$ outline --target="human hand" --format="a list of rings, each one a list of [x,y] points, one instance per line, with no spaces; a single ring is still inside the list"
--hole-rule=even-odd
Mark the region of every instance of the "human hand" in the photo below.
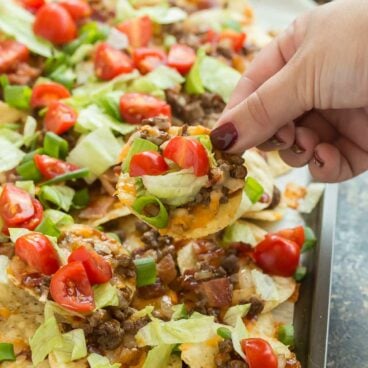
[[[211,135],[212,142],[217,148],[233,152],[241,152],[254,146],[267,150],[278,149],[285,162],[296,167],[308,164],[312,175],[318,180],[328,182],[339,182],[357,175],[368,169],[368,0],[340,0],[321,6],[297,19],[287,30],[261,51],[239,82],[233,93],[230,101]]]

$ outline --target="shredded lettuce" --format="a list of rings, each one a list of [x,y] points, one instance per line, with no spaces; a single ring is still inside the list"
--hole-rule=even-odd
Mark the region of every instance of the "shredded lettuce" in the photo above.
[[[58,319],[60,316],[65,318],[68,319],[75,317],[77,317],[85,320],[86,316],[77,312],[67,309],[64,308],[58,304],[52,301],[48,300],[45,304],[44,313],[44,319],[47,320],[52,317],[56,317],[56,315]]]
[[[0,173],[13,169],[19,165],[25,155],[25,153],[18,148],[15,144],[4,138],[0,136]]]
[[[85,337],[83,329],[75,329],[63,334],[62,337],[63,342],[61,346],[53,350],[52,354],[54,355],[55,359],[58,363],[68,363],[72,361],[80,359],[87,356],[87,349]]]
[[[189,317],[188,316],[188,312],[186,307],[185,304],[179,304],[172,306],[173,313],[171,317],[172,320],[177,320],[185,318]]]
[[[179,22],[187,18],[187,13],[183,10],[177,7],[171,7],[163,5],[148,7],[142,7],[136,11],[136,15],[148,15],[155,23],[162,24],[170,24],[174,23]]]
[[[157,197],[165,203],[175,206],[178,206],[192,201],[199,192],[201,188],[207,184],[208,180],[208,176],[196,177],[191,169],[186,169],[175,172],[169,173],[165,175],[153,176],[146,175],[142,176],[143,184],[149,193]]]
[[[43,323],[39,326],[35,333],[32,337],[29,342],[32,354],[32,363],[36,366],[40,363],[54,350],[63,347],[63,338],[59,330],[57,322],[55,317],[50,317]]]
[[[234,306],[233,306],[228,309],[223,319],[225,323],[234,327],[235,327],[238,317],[243,318],[248,312],[250,308],[250,304],[242,304]]]
[[[239,220],[226,228],[222,239],[223,243],[226,245],[233,243],[241,242],[243,243],[250,244],[252,245],[256,243],[256,240],[253,234],[251,229],[247,223],[240,220]]]
[[[112,166],[117,163],[119,153],[123,144],[122,140],[117,139],[112,133],[110,129],[106,127],[101,127],[86,135],[81,138],[73,149],[69,154],[67,161],[80,167],[84,167],[88,168],[91,174],[88,178],[91,182],[92,181]]]
[[[167,368],[169,362],[170,356],[175,345],[170,345],[163,344],[156,346],[152,349],[149,351],[142,368]]]
[[[96,310],[99,309],[109,306],[118,306],[119,304],[119,296],[116,287],[107,282],[107,283],[96,285],[93,287],[94,295]]]
[[[95,130],[102,127],[107,127],[123,135],[130,133],[136,129],[134,125],[122,123],[111,116],[105,113],[99,106],[95,105],[90,105],[79,112],[77,123],[74,129],[79,132],[82,133]]]
[[[24,181],[16,181],[15,184],[17,187],[26,191],[33,197],[35,196],[35,192],[36,190],[34,182],[31,180],[26,180]]]
[[[75,192],[75,190],[69,187],[61,185],[45,185],[41,187],[41,188],[38,194],[38,198],[40,199],[41,203],[47,206],[50,204],[55,205],[57,209],[61,209],[68,212],[71,206],[72,202]]]
[[[205,91],[201,78],[200,67],[201,64],[206,55],[205,51],[203,48],[199,48],[197,52],[196,60],[189,72],[187,77],[186,80],[185,88],[187,93],[190,94],[203,94]]]
[[[18,238],[30,232],[30,230],[23,228],[9,228],[9,233],[10,239],[14,244]]]
[[[258,202],[262,196],[264,192],[264,188],[263,187],[257,180],[252,177],[248,176],[245,181],[245,183],[244,190],[251,202],[254,204]]]
[[[43,215],[43,219],[40,225],[35,230],[51,236],[57,237],[61,234],[60,229],[64,226],[71,225],[75,222],[72,217],[64,212],[58,210],[50,209],[45,210]]]
[[[140,77],[133,81],[130,85],[128,89],[129,92],[133,92],[152,95],[153,96],[160,99],[164,99],[165,97],[165,93],[162,89],[158,88],[156,84],[155,84],[150,80],[145,77]]]
[[[33,30],[34,16],[12,0],[0,1],[0,29],[7,34],[13,36],[18,41],[22,43],[35,53],[45,57],[50,57],[52,54],[53,48],[51,44],[45,40],[38,37],[34,34]]]
[[[226,65],[217,59],[213,57],[206,56],[200,63],[199,67],[200,79],[202,81],[204,88],[211,92],[219,94],[225,102],[228,102],[230,98],[232,92],[239,80],[241,76],[239,72],[232,68]]]
[[[131,145],[127,155],[124,160],[122,166],[122,170],[123,172],[127,172],[129,171],[131,158],[136,154],[141,152],[150,151],[158,151],[158,146],[151,142],[145,139],[140,138],[136,138]]]
[[[235,351],[244,359],[245,359],[245,355],[242,349],[241,345],[241,341],[244,339],[248,338],[248,332],[240,316],[237,317],[236,323],[231,335],[233,346]]]
[[[214,321],[214,317],[198,314],[193,318],[187,319],[173,320],[165,322],[158,319],[154,319],[148,324],[137,332],[136,339],[138,346],[154,346],[164,344],[198,343],[206,341],[216,335],[217,324]]]
[[[117,363],[111,364],[109,360],[105,357],[95,353],[93,353],[88,356],[87,360],[90,366],[90,368],[118,368],[122,365],[119,363]]]
[[[147,316],[151,316],[152,313],[154,309],[154,307],[150,305],[147,306],[140,310],[135,311],[131,318],[134,320],[137,320],[143,317]]]
[[[149,81],[153,84],[158,88],[163,90],[173,88],[179,85],[185,81],[181,74],[176,71],[176,70],[171,68],[164,65],[160,65],[152,71],[143,77],[144,78]]]

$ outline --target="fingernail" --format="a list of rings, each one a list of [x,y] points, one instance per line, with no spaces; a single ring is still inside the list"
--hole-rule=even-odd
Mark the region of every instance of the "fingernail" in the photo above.
[[[233,123],[229,122],[222,125],[211,131],[210,135],[211,141],[214,147],[220,150],[225,150],[231,147],[236,141],[238,137],[238,132]]]
[[[301,147],[296,143],[294,143],[291,147],[291,149],[294,153],[299,154],[301,154],[305,152],[305,151],[306,150]]]
[[[284,144],[285,142],[275,134],[274,136],[269,139],[269,141],[272,145],[276,146],[280,146]]]
[[[324,162],[322,160],[319,156],[317,152],[315,150],[313,158],[314,164],[318,167],[322,167],[324,166]]]

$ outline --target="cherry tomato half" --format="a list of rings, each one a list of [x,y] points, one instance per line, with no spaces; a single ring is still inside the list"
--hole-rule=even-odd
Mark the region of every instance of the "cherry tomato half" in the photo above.
[[[67,88],[62,85],[58,83],[50,82],[38,84],[32,89],[31,106],[32,108],[48,106],[52,102],[61,99],[70,97],[70,93]]]
[[[284,229],[276,232],[275,234],[286,239],[293,241],[298,244],[300,248],[302,247],[305,241],[305,235],[304,228],[303,226],[299,226],[297,227],[288,229]]]
[[[29,10],[29,11],[34,12],[35,12],[45,4],[45,1],[43,0],[21,0],[21,2],[22,6]]]
[[[57,3],[60,5],[67,10],[67,11],[75,21],[77,21],[90,16],[92,12],[92,10],[87,1],[79,0],[62,0]]]
[[[139,69],[141,73],[145,74],[153,70],[160,65],[164,64],[166,61],[166,54],[162,50],[155,48],[138,48],[133,51],[132,55],[135,66]]]
[[[93,295],[93,291],[85,269],[82,262],[72,262],[62,267],[52,276],[50,286],[50,294],[55,302],[68,309],[80,312],[91,312],[95,306]]]
[[[171,118],[171,107],[164,101],[158,99],[152,96],[138,93],[129,93],[122,95],[120,101],[120,112],[122,119],[132,124],[137,124],[141,123],[142,119],[154,117],[162,115]]]
[[[56,101],[49,104],[47,112],[44,119],[44,123],[45,129],[59,135],[67,131],[75,125],[77,119],[77,115],[75,111],[70,107],[63,103]]]
[[[176,136],[170,140],[165,148],[163,153],[164,157],[169,159],[173,161],[180,167],[184,169],[193,168],[195,176],[202,176],[207,174],[209,170],[209,160],[205,149],[201,143],[194,139],[187,138],[180,136]]]
[[[165,173],[169,168],[163,157],[159,153],[152,151],[147,151],[133,155],[130,164],[129,176],[134,177],[145,175],[159,175]]]
[[[134,68],[131,59],[126,54],[119,50],[114,48],[106,43],[102,43],[97,47],[94,59],[94,66],[97,77],[103,80],[110,80],[119,75],[125,73],[130,73]]]
[[[78,261],[82,263],[86,271],[89,280],[92,285],[97,284],[105,283],[109,281],[112,277],[112,270],[110,264],[101,256],[93,250],[88,250],[86,247],[82,246],[72,252],[68,259],[68,263]]]
[[[241,341],[242,349],[246,357],[246,360],[250,368],[278,368],[278,360],[270,344],[266,341],[260,338],[249,338]]]
[[[51,179],[60,175],[74,171],[80,169],[77,166],[61,160],[46,155],[34,154],[34,161],[36,166],[41,173],[43,177],[47,179]]]
[[[4,184],[4,186],[0,196],[0,215],[6,224],[12,226],[18,225],[23,222],[31,218],[35,214],[35,210],[33,204],[31,195],[23,189],[18,188],[14,185],[10,183]]]
[[[64,7],[56,3],[48,3],[41,7],[36,14],[36,18],[33,27],[34,32],[36,35],[46,39],[51,42],[57,45],[63,45],[75,39],[77,35],[77,27],[72,17]]]
[[[35,211],[34,215],[29,219],[19,224],[18,223],[18,227],[25,228],[29,230],[33,230],[41,223],[43,216],[43,208],[40,202],[36,199],[32,199],[33,206]]]
[[[118,25],[117,24],[117,29],[127,35],[130,44],[133,48],[142,47],[146,47],[149,43],[152,37],[153,31],[153,27],[151,19],[147,15],[128,20]]]
[[[43,234],[35,232],[31,232],[18,238],[15,243],[15,254],[38,272],[46,275],[50,275],[56,272],[59,268],[59,261],[57,253],[50,240]]]
[[[292,277],[298,267],[300,256],[300,248],[298,244],[293,241],[284,238],[274,234],[268,234],[263,241],[262,241],[254,248],[253,257],[257,265],[265,272],[272,275],[287,277]]]
[[[27,61],[29,57],[29,52],[26,46],[16,41],[10,40],[0,41],[0,73],[5,73],[12,69],[18,62]]]
[[[190,47],[186,45],[176,44],[171,47],[168,56],[168,65],[173,68],[179,71],[180,73],[185,74],[190,70],[195,61],[196,55],[194,50]]]

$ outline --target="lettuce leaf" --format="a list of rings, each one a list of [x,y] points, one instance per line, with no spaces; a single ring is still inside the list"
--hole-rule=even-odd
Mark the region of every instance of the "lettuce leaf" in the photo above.
[[[149,351],[142,368],[167,368],[171,353],[175,345],[170,345],[162,344],[157,346],[156,346],[152,349]]]
[[[17,149],[17,145],[2,137],[0,137],[0,173],[13,169],[19,165],[25,155],[25,153],[18,148]]]
[[[231,336],[234,349],[243,359],[245,359],[245,355],[242,349],[241,345],[241,341],[244,339],[248,338],[248,332],[240,316],[238,316],[234,329],[232,330],[232,334]]]
[[[85,337],[83,329],[76,329],[65,333],[62,336],[62,346],[55,349],[52,353],[54,354],[55,360],[59,363],[67,363],[76,360],[80,359],[87,356],[87,349]]]
[[[248,312],[250,308],[250,304],[240,304],[242,305],[238,305],[230,307],[227,311],[223,319],[225,323],[231,326],[235,327],[238,317],[243,318]]]
[[[122,365],[119,363],[117,363],[111,364],[109,360],[105,357],[95,353],[93,353],[88,356],[87,360],[90,366],[90,368],[118,368]]]
[[[61,185],[45,185],[41,187],[41,188],[38,194],[38,198],[40,199],[41,203],[47,206],[50,203],[54,205],[58,208],[68,212],[71,206],[72,202],[75,192],[75,190],[69,187]]]
[[[49,57],[52,55],[53,49],[52,45],[47,41],[36,36],[33,31],[34,16],[12,0],[0,1],[0,30],[9,35],[14,37],[18,41],[22,43],[35,53],[45,57]]]
[[[196,60],[189,72],[187,78],[186,76],[186,80],[185,89],[188,94],[203,94],[205,91],[201,78],[200,70],[200,66],[202,62],[206,55],[205,51],[203,48],[199,48],[197,52]]]
[[[136,15],[148,15],[155,23],[162,24],[170,24],[174,23],[179,22],[187,18],[187,13],[183,10],[177,7],[171,7],[162,5],[160,6],[147,7],[143,7],[136,11]]]
[[[173,88],[179,85],[185,81],[181,74],[174,69],[166,66],[165,65],[161,65],[143,77],[152,83],[158,88],[163,90]]]
[[[157,197],[165,203],[170,205],[177,206],[187,203],[193,200],[203,186],[204,187],[208,181],[208,176],[196,177],[191,169],[186,169],[175,172],[169,173],[165,175],[152,176],[146,175],[142,176],[143,184],[149,193]]]
[[[136,138],[133,142],[130,147],[127,155],[123,161],[122,167],[122,171],[124,172],[128,172],[130,167],[130,163],[131,159],[135,154],[147,151],[158,151],[158,146],[148,140],[140,138]]]
[[[108,282],[107,283],[96,285],[93,287],[96,310],[99,309],[103,308],[107,306],[118,306],[119,304],[119,296],[116,287],[115,287]]]
[[[50,317],[43,323],[39,326],[35,333],[32,337],[29,342],[32,354],[32,361],[35,366],[41,362],[54,350],[63,347],[63,338],[59,330],[57,322],[55,317]]]
[[[10,241],[11,240],[14,244],[18,238],[30,232],[30,230],[23,228],[9,228]]]
[[[256,240],[253,234],[251,229],[247,223],[240,220],[238,220],[238,221],[234,223],[226,228],[222,239],[223,243],[226,245],[233,243],[240,242],[250,244],[252,245],[256,243]]]

